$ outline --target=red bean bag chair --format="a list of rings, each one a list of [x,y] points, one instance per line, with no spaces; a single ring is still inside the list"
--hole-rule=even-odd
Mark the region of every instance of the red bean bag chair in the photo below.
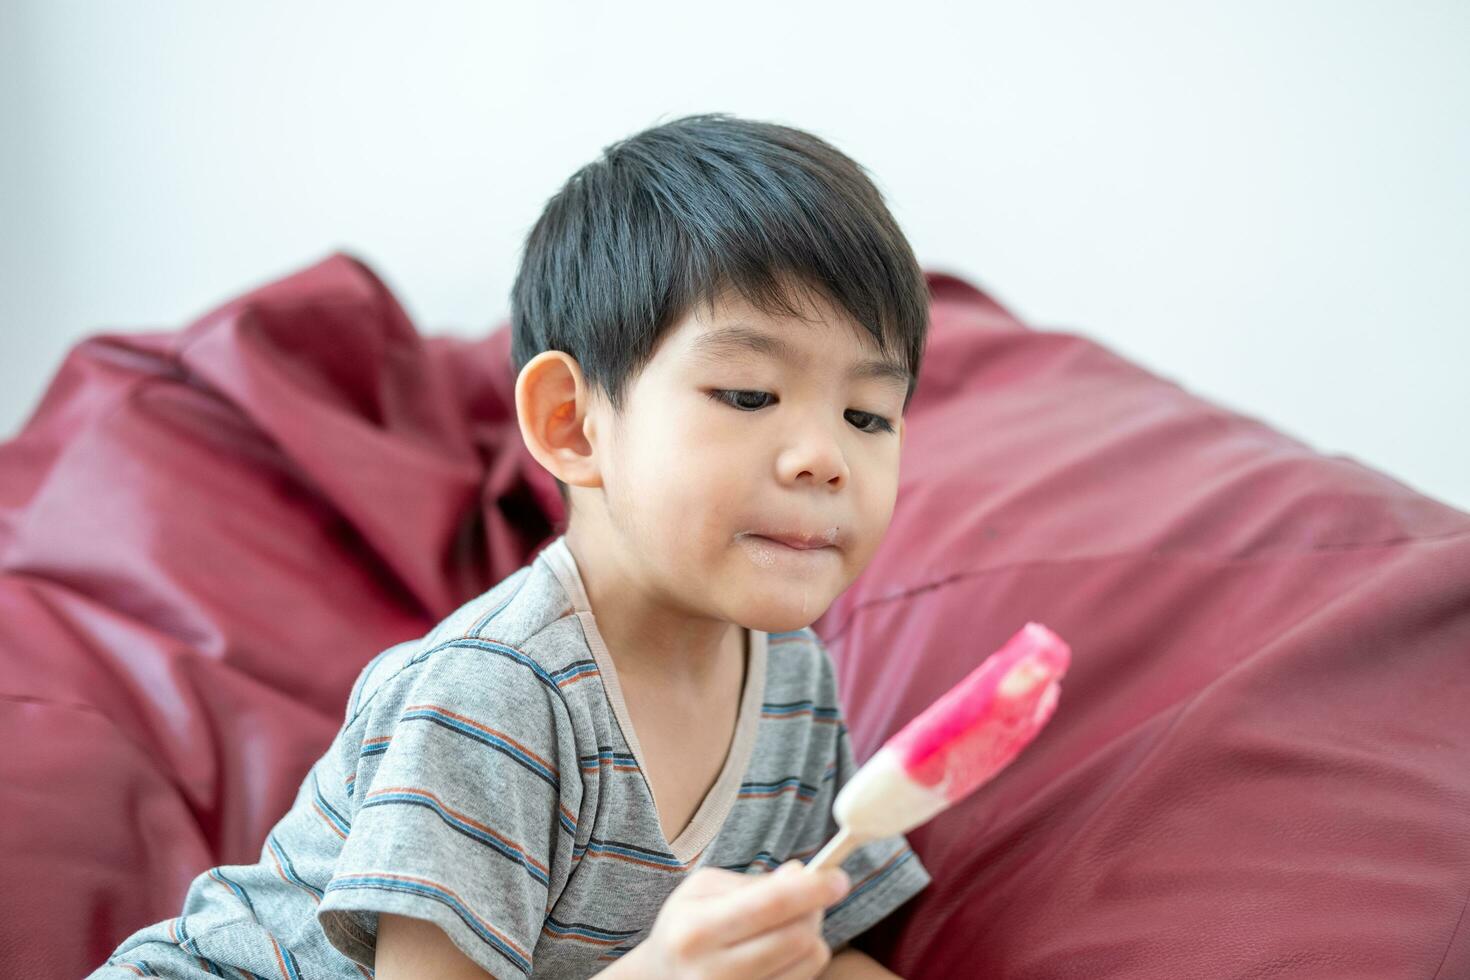
[[[923,374],[910,413],[899,501],[886,543],[868,570],[815,625],[835,657],[855,748],[861,760],[1028,619],[1046,623],[1071,642],[1075,657],[1055,719],[1023,756],[980,792],[910,835],[935,883],[856,943],[906,977],[1470,977],[1470,723],[1470,517],[1344,458],[1326,457],[1262,424],[1213,407],[1081,337],[1029,329],[972,285],[931,272],[934,322]],[[223,305],[182,331],[93,337],[73,350],[22,432],[0,448],[0,729],[9,747],[0,766],[0,976],[79,976],[93,969],[136,928],[176,915],[189,880],[211,865],[257,861],[265,837],[336,730],[356,672],[382,648],[413,637],[523,563],[556,529],[563,513],[552,481],[524,452],[513,418],[507,330],[474,341],[420,336],[386,287],[361,261],[339,254]]]

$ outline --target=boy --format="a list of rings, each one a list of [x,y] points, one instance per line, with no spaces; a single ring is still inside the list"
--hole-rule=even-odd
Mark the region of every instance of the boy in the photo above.
[[[902,836],[870,843],[821,876],[799,869],[834,833],[831,799],[855,771],[830,658],[809,626],[870,561],[887,527],[896,495],[904,411],[913,392],[928,323],[928,292],[909,246],[859,165],[804,131],[716,114],[680,118],[612,145],[554,195],[530,234],[511,298],[519,429],[532,456],[555,476],[568,510],[567,529],[528,564],[415,640],[384,650],[363,669],[348,700],[345,723],[252,865],[211,868],[191,884],[181,917],[137,931],[93,977],[234,975],[225,965],[263,976],[492,977],[557,976],[724,977],[892,976],[846,942],[914,895],[930,878]]]

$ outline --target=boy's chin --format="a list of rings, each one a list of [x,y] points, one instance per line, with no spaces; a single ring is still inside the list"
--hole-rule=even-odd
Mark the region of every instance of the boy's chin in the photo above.
[[[809,626],[826,611],[834,597],[829,595],[825,589],[819,590],[814,588],[804,596],[798,588],[792,594],[773,596],[751,596],[743,603],[736,621],[747,628],[773,634],[796,631]]]

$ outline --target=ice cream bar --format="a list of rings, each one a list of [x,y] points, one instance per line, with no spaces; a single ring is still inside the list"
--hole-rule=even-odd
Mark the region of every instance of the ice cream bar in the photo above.
[[[1070,647],[1043,625],[1029,622],[996,652],[889,739],[838,792],[832,809],[840,831],[806,866],[813,871],[839,864],[853,849],[870,840],[901,833],[923,823],[979,787],[1010,763],[1046,724],[1056,707],[1060,691],[1059,681],[1070,664]]]

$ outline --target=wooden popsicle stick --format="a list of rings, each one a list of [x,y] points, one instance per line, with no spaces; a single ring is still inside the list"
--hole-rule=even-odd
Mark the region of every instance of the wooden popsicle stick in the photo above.
[[[854,835],[846,828],[840,828],[837,834],[805,865],[806,870],[816,872],[828,867],[838,867],[852,851],[863,844],[865,840]]]

